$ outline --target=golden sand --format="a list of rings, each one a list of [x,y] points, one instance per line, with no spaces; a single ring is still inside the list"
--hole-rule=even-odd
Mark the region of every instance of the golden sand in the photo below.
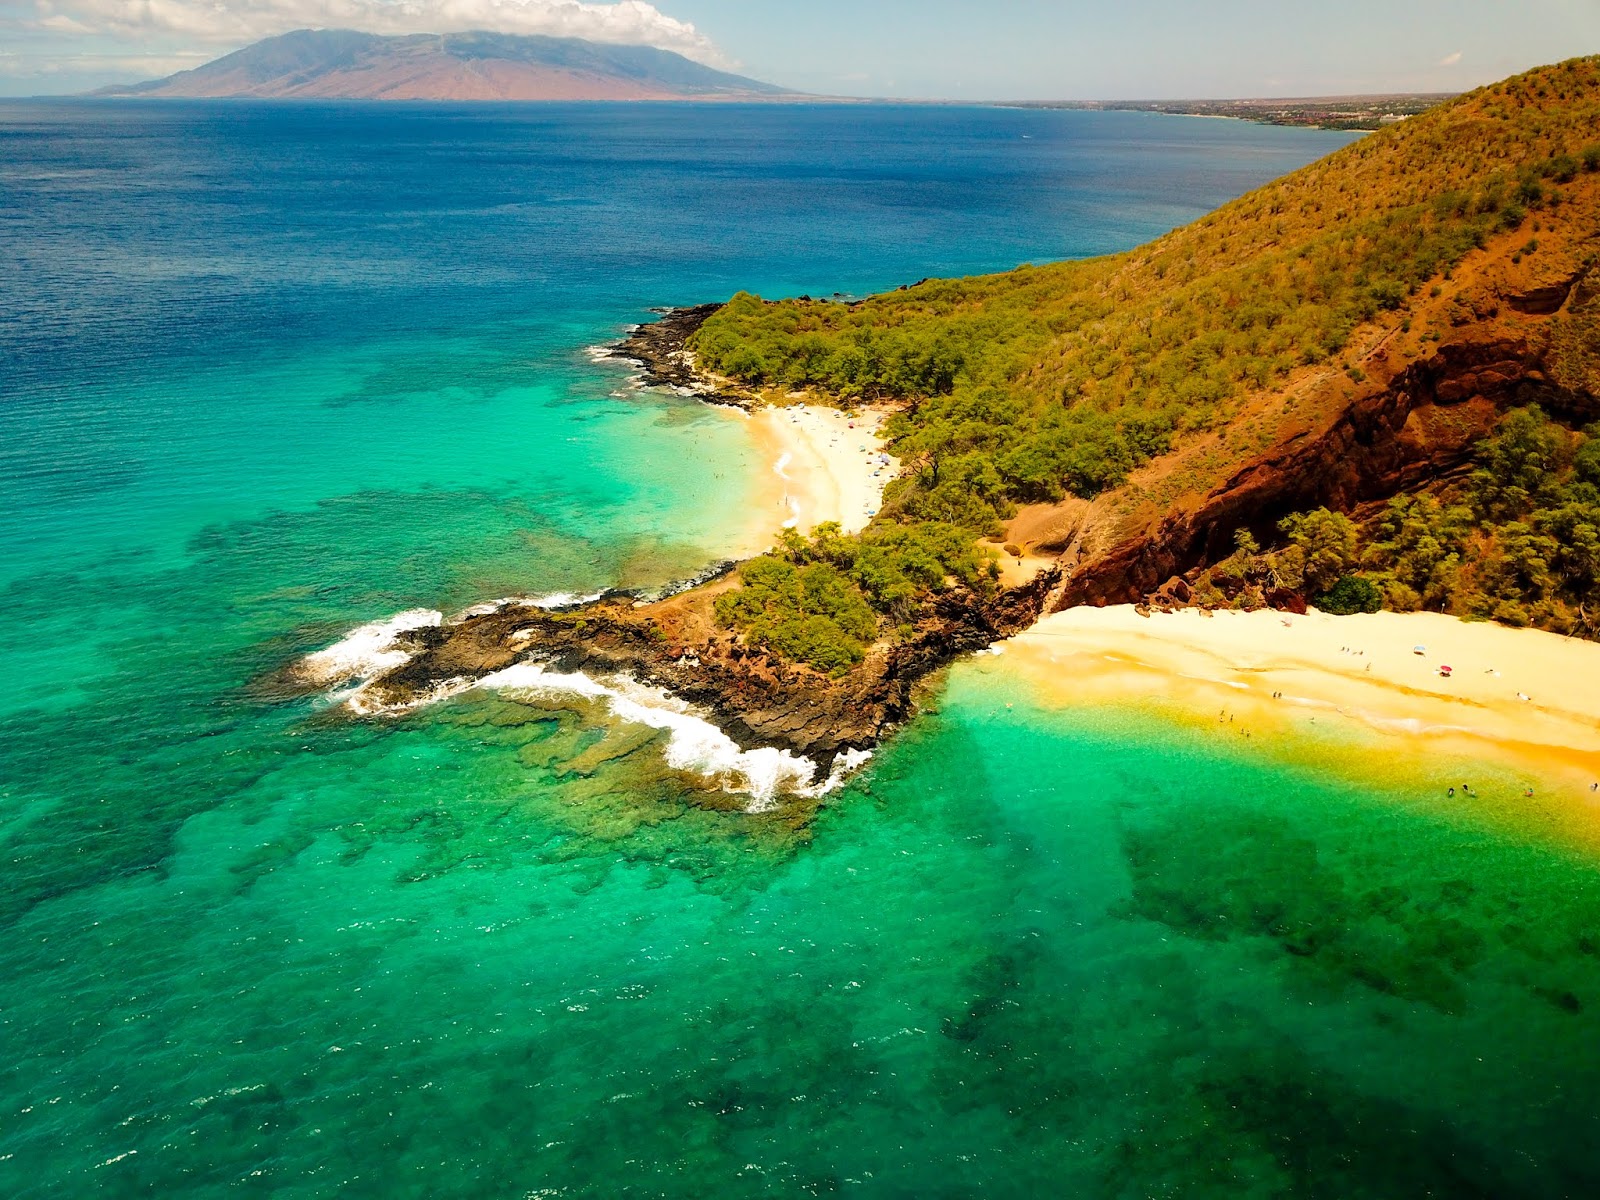
[[[1082,607],[1051,615],[1006,645],[1003,663],[1056,703],[1153,702],[1222,726],[1230,737],[1267,737],[1292,729],[1345,730],[1373,735],[1372,753],[1412,757],[1424,750],[1444,758],[1496,759],[1541,778],[1555,780],[1600,818],[1600,794],[1589,789],[1600,777],[1600,644],[1427,613],[1349,616],[1184,611],[1141,616],[1130,606]]]

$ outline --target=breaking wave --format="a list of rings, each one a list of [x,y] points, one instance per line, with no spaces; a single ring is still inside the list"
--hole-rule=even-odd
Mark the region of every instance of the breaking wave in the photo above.
[[[819,782],[816,762],[787,750],[768,748],[744,750],[715,725],[666,691],[625,680],[603,682],[581,673],[557,673],[541,663],[519,663],[479,679],[475,686],[507,693],[551,698],[576,697],[604,703],[617,720],[644,725],[667,732],[664,757],[671,768],[697,774],[731,791],[752,796],[749,812],[768,811],[779,793],[815,798],[833,790],[872,756],[870,751],[848,750],[839,755],[831,772]]]
[[[441,681],[428,692],[394,705],[379,702],[367,686],[379,676],[405,664],[414,655],[397,644],[406,632],[443,623],[440,611],[415,609],[357,627],[337,643],[302,658],[296,669],[305,682],[332,689],[327,699],[365,717],[406,713],[476,688],[551,699],[576,698],[602,703],[614,719],[665,731],[664,758],[673,769],[696,774],[732,792],[753,797],[747,812],[770,811],[780,793],[815,799],[836,789],[871,757],[871,751],[846,749],[835,758],[832,769],[820,780],[818,763],[789,750],[774,748],[743,749],[696,709],[664,690],[623,678],[602,681],[581,673],[562,673],[537,662],[520,662],[476,680],[462,677]],[[504,599],[468,608],[456,620],[492,612],[510,605],[555,609],[574,607],[601,597],[558,593],[541,597]]]
[[[414,609],[405,611],[387,619],[359,626],[333,645],[305,656],[299,664],[299,674],[310,683],[328,686],[371,678],[400,666],[409,660],[412,655],[395,644],[403,634],[415,629],[441,625],[443,614],[433,610]]]

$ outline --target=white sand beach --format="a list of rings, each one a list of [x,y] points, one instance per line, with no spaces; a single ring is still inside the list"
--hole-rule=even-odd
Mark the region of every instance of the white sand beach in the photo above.
[[[1235,727],[1262,730],[1315,721],[1355,723],[1393,739],[1397,751],[1422,739],[1433,749],[1513,757],[1522,768],[1559,776],[1589,796],[1589,784],[1600,780],[1600,645],[1539,631],[1514,629],[1430,613],[1356,615],[1179,611],[1142,617],[1129,605],[1103,608],[1081,607],[1052,615],[1006,645],[1004,661],[1063,703],[1142,699],[1182,707],[1212,719],[1225,711]]]
[[[762,408],[751,416],[752,430],[767,455],[774,478],[767,514],[767,541],[781,527],[793,527],[805,532],[826,521],[837,521],[847,533],[864,529],[881,504],[883,489],[898,469],[898,461],[885,453],[879,431],[888,414],[882,409],[862,409],[852,415],[830,407],[794,405]]]

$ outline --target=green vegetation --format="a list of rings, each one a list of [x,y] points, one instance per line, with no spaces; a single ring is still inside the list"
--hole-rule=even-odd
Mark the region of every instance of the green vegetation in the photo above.
[[[959,585],[984,593],[994,588],[994,561],[978,551],[968,530],[947,524],[885,525],[860,536],[844,536],[836,523],[824,523],[810,539],[786,529],[773,552],[750,561],[739,569],[743,586],[718,598],[715,612],[723,624],[741,631],[749,642],[768,648],[783,657],[838,674],[861,660],[884,626],[903,627],[914,621],[918,605],[929,596]]]
[[[1357,560],[1357,527],[1348,517],[1323,508],[1310,513],[1292,515],[1280,523],[1279,529],[1288,539],[1289,546],[1274,558],[1274,565],[1280,578],[1293,588],[1313,594],[1321,593],[1337,584]]]
[[[1338,358],[1360,325],[1397,309],[1496,232],[1521,225],[1599,155],[1589,143],[1600,126],[1600,64],[1588,58],[1513,79],[1374,134],[1141,249],[1114,257],[1017,269],[1002,275],[925,283],[854,304],[801,300],[769,304],[742,293],[700,329],[693,346],[704,365],[756,387],[810,388],[845,401],[891,398],[915,403],[889,430],[909,469],[887,498],[885,520],[945,520],[987,533],[1020,502],[1093,495],[1123,482],[1134,467],[1166,449],[1175,436],[1227,423],[1250,393],[1284,382],[1295,368]]]
[[[1382,594],[1372,581],[1361,575],[1344,576],[1332,589],[1317,598],[1316,605],[1324,611],[1336,615],[1347,615],[1378,612],[1382,607]]]
[[[999,533],[1018,504],[1090,496],[1121,486],[1140,465],[1199,433],[1224,432],[1205,469],[1222,468],[1241,447],[1266,445],[1277,427],[1252,427],[1245,402],[1309,369],[1363,381],[1353,349],[1370,344],[1380,329],[1410,329],[1415,298],[1439,298],[1461,259],[1499,233],[1552,221],[1580,176],[1600,170],[1600,60],[1591,57],[1528,73],[1394,124],[1146,246],[1118,256],[1021,268],[1000,275],[923,283],[852,304],[804,299],[770,303],[742,293],[706,322],[690,343],[702,365],[754,388],[805,389],[844,405],[877,399],[904,402],[887,430],[906,469],[890,486],[873,528],[861,539],[828,539],[838,553],[785,546],[746,579],[747,592],[718,604],[720,618],[781,653],[834,671],[860,658],[868,639],[857,608],[838,599],[845,580],[885,626],[903,622],[917,599],[969,576],[945,558],[939,581],[914,563],[927,538],[964,544]],[[1372,601],[1357,572],[1391,604],[1437,605],[1562,627],[1586,585],[1567,557],[1543,542],[1583,523],[1576,509],[1535,496],[1529,509],[1510,482],[1503,496],[1486,486],[1465,512],[1397,509],[1392,565],[1369,537],[1341,547],[1339,529],[1319,516],[1290,531],[1280,566],[1306,594],[1364,607]],[[1600,303],[1556,324],[1550,358],[1557,384],[1580,392],[1600,387]],[[1427,559],[1433,543],[1458,547],[1479,536],[1483,562],[1462,574]],[[1234,570],[1252,596],[1272,589],[1249,575],[1251,555],[1242,551],[1216,571]]]
[[[1232,560],[1209,573],[1208,587],[1232,593],[1232,602],[1253,607],[1266,592],[1277,587],[1302,592],[1328,612],[1428,609],[1594,637],[1600,616],[1600,424],[1575,435],[1534,407],[1512,411],[1480,449],[1478,466],[1465,482],[1444,495],[1396,496],[1364,530],[1347,517],[1324,509],[1288,517],[1279,525],[1289,544],[1271,555]]]

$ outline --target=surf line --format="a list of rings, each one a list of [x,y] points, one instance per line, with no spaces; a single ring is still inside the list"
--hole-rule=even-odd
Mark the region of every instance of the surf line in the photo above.
[[[795,528],[799,523],[801,511],[797,500],[786,491],[783,497],[783,502],[790,514],[789,518],[783,522],[782,528]],[[792,461],[792,456],[790,452],[786,451],[780,455],[774,466],[774,472],[787,483],[792,481],[792,477],[788,473],[786,469]]]
[[[297,673],[308,682],[328,689],[326,699],[361,717],[397,716],[475,689],[556,701],[581,700],[601,705],[616,722],[650,727],[666,734],[662,754],[669,768],[697,775],[730,793],[750,796],[747,813],[771,812],[781,794],[816,799],[837,789],[873,756],[870,750],[847,749],[836,757],[829,771],[819,780],[819,764],[789,750],[763,746],[746,751],[695,707],[665,691],[625,677],[597,679],[580,672],[560,672],[539,661],[523,661],[476,679],[460,678],[441,682],[437,687],[402,704],[383,705],[366,688],[373,679],[404,664],[414,655],[399,643],[407,632],[441,624],[443,615],[433,610],[412,610],[360,626],[334,645],[301,658]],[[537,607],[555,607],[575,597],[560,594],[532,600],[500,601]]]

